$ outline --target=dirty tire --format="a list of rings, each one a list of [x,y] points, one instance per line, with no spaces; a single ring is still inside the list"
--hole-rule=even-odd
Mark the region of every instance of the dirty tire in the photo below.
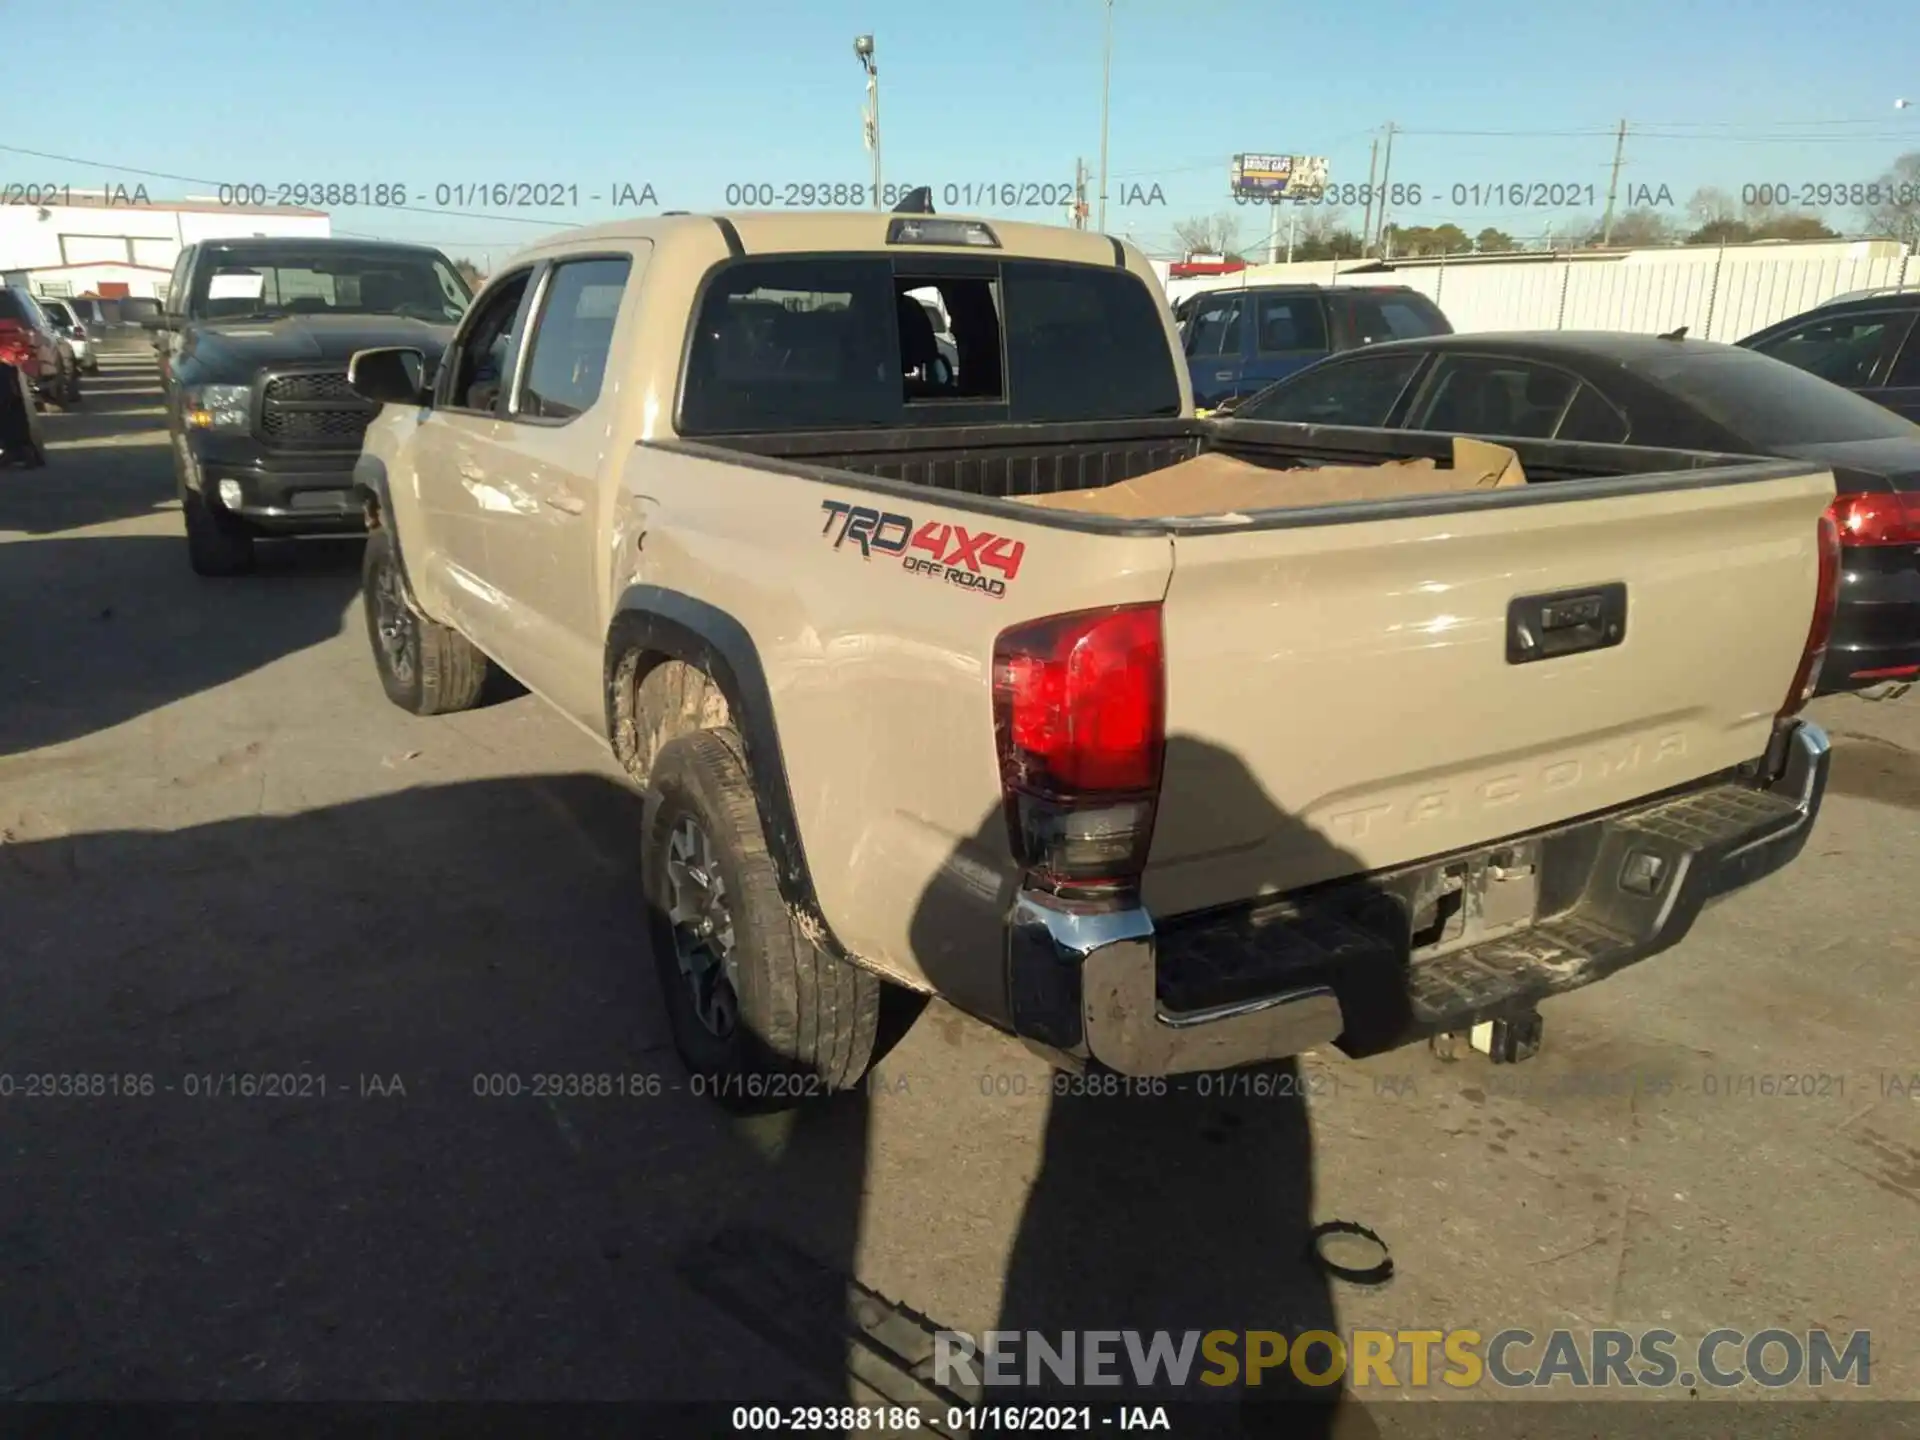
[[[420,717],[470,710],[479,700],[491,667],[487,657],[458,632],[429,619],[417,610],[406,590],[391,529],[376,525],[369,533],[363,557],[363,600],[370,646],[385,694],[393,704]],[[384,637],[383,621],[400,621],[400,632],[392,649]]]
[[[652,766],[643,865],[650,939],[676,1048],[705,1093],[734,1110],[779,1110],[816,1095],[855,1087],[867,1071],[875,1048],[882,983],[876,976],[822,951],[803,934],[781,897],[738,734],[730,729],[706,729],[683,735],[662,747]],[[689,816],[709,837],[724,886],[734,935],[736,1022],[724,1040],[702,1024],[676,954],[667,866],[669,836]]]
[[[224,577],[245,573],[253,568],[255,556],[253,536],[231,517],[215,512],[198,492],[182,487],[180,494],[190,566],[199,576]]]

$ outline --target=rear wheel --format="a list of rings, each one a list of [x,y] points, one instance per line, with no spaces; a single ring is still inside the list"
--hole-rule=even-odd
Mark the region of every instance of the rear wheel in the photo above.
[[[251,571],[255,561],[254,536],[235,517],[213,509],[200,493],[183,486],[180,491],[190,566],[199,576],[226,577]]]
[[[738,734],[730,729],[707,729],[680,736],[663,747],[651,766],[649,818],[643,865],[651,944],[676,1048],[704,1093],[732,1109],[783,1109],[803,1099],[856,1086],[867,1071],[875,1049],[882,983],[875,975],[825,953],[805,935],[781,897]]]
[[[384,691],[394,705],[422,717],[471,709],[479,700],[491,666],[485,655],[459,633],[420,614],[407,590],[392,532],[377,524],[369,533],[363,560],[363,601],[371,646]]]
[[[77,365],[70,368],[63,366],[55,378],[55,382],[47,387],[47,402],[65,411],[77,408],[81,401],[79,375]]]

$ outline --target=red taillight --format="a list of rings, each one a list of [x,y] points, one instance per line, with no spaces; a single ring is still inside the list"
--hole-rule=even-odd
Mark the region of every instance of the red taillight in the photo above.
[[[1160,606],[1153,604],[1058,615],[1011,628],[997,639],[993,659],[993,690],[999,762],[1015,854],[1042,883],[1067,888],[1113,888],[1136,880],[1144,866],[1152,829],[1164,749],[1164,669]]]
[[[1841,494],[1829,509],[1838,525],[1842,545],[1853,546],[1878,546],[1920,543],[1920,492]]]
[[[0,319],[0,358],[33,374],[37,374],[37,349],[33,332],[18,322],[10,319]]]
[[[1814,609],[1800,664],[1780,714],[1784,718],[1797,713],[1813,696],[1818,686],[1837,608],[1840,574],[1840,528],[1835,512],[1840,502],[1836,501],[1818,520],[1818,573]]]

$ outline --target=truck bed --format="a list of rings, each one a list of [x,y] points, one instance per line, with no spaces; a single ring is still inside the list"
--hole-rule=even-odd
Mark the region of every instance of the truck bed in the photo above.
[[[1020,497],[1127,481],[1212,451],[1273,468],[1452,457],[1453,435],[1172,418],[1118,423],[821,433],[642,442],[629,486],[651,497],[672,482],[678,534],[701,538],[684,556],[648,551],[660,575],[732,567],[771,516],[805,546],[767,566],[762,644],[804,659],[806,677],[779,698],[835,757],[845,754],[849,716],[864,716],[846,777],[825,754],[790,762],[789,772],[822,777],[798,802],[823,847],[865,857],[857,913],[878,893],[918,895],[955,843],[984,868],[1005,863],[1003,815],[980,816],[978,796],[998,784],[987,666],[998,633],[1042,617],[1147,603],[1160,609],[1166,749],[1142,899],[1163,920],[1482,848],[1703,782],[1766,752],[1808,638],[1820,576],[1820,519],[1834,492],[1831,472],[1813,463],[1623,446],[1513,440],[1530,484],[1182,517],[1120,518],[1025,503]],[[1001,538],[1026,561],[1004,586],[905,545],[927,534],[945,552],[950,531]],[[898,529],[896,546],[867,549],[833,524],[855,508]],[[926,958],[904,928],[848,937],[855,953]]]
[[[757,456],[774,469],[842,483],[849,473],[869,477],[874,489],[913,497],[931,490],[966,498],[976,508],[1033,523],[1125,533],[1220,527],[1205,518],[1143,521],[1026,506],[1018,498],[1118,484],[1214,451],[1271,468],[1368,464],[1421,457],[1450,462],[1452,434],[1272,422],[1175,419],[1066,425],[994,426],[741,435],[659,443],[666,448],[734,460]],[[1662,477],[1662,489],[1803,473],[1814,467],[1804,463],[1698,451],[1533,439],[1501,439],[1518,456],[1530,483],[1618,478],[1635,482],[1618,488],[1643,490],[1639,477]],[[1368,515],[1476,504],[1524,504],[1544,497],[1523,486],[1516,490],[1460,492],[1367,504]],[[1249,524],[1304,523],[1326,518],[1327,507],[1268,513]],[[1614,487],[1589,487],[1585,493],[1598,495]]]

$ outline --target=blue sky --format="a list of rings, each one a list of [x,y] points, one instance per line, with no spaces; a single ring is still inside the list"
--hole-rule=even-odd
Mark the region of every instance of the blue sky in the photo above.
[[[886,179],[934,184],[1070,185],[1076,155],[1098,165],[1102,0],[973,0],[969,3],[578,0],[519,6],[481,0],[331,0],[320,6],[61,0],[62,33],[109,38],[110,65],[67,68],[57,107],[15,85],[0,103],[0,144],[80,159],[79,165],[0,151],[0,181],[144,185],[155,199],[209,191],[208,181],[405,183],[414,204],[468,215],[336,209],[336,231],[425,240],[495,262],[542,230],[609,217],[612,186],[651,184],[662,208],[720,208],[729,184],[867,180],[871,164],[859,138],[864,79],[850,42],[861,31],[877,36]],[[1630,120],[1623,185],[1667,188],[1680,205],[1698,185],[1871,181],[1903,150],[1920,148],[1920,108],[1895,110],[1895,97],[1920,98],[1920,12],[1900,5],[1846,19],[1798,0],[1615,0],[1607,5],[1531,7],[1470,1],[1289,6],[1234,0],[1115,0],[1107,229],[1164,252],[1176,221],[1225,208],[1228,159],[1238,149],[1327,155],[1335,182],[1366,180],[1369,140],[1394,120],[1393,180],[1422,186],[1423,204],[1395,210],[1399,223],[1499,227],[1524,237],[1603,206],[1616,122]],[[434,186],[501,180],[578,186],[579,207],[487,214],[471,201],[434,207]],[[1471,187],[1514,183],[1594,187],[1594,202],[1554,210],[1472,198]],[[972,208],[1058,222],[1059,209]],[[1258,211],[1241,210],[1244,243],[1265,231]],[[1827,217],[1844,230],[1857,218],[1845,209]]]

